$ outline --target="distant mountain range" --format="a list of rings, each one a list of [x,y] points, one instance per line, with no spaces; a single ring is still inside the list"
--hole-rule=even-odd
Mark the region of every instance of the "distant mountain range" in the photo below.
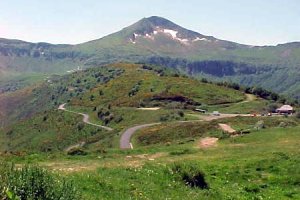
[[[62,74],[79,66],[84,68],[103,64],[123,61],[134,62],[142,62],[161,65],[168,67],[176,68],[181,71],[189,75],[199,77],[205,77],[217,80],[230,80],[245,85],[255,85],[267,88],[277,92],[300,98],[300,42],[288,43],[275,46],[250,46],[222,40],[186,29],[164,18],[153,16],[154,17],[145,18],[128,27],[100,39],[76,45],[56,45],[45,43],[32,43],[16,40],[0,39],[0,79],[9,80],[9,77],[24,76],[24,74],[38,73],[51,74],[55,73]]]

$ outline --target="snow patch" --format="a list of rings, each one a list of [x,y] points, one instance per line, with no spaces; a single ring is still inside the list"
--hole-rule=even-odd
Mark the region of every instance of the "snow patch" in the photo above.
[[[185,38],[181,38],[177,37],[178,31],[176,31],[174,30],[161,28],[157,26],[153,32],[149,33],[146,33],[145,35],[134,33],[133,34],[133,38],[131,38],[129,39],[131,43],[135,44],[137,42],[135,41],[137,37],[142,37],[146,39],[149,39],[154,40],[154,35],[157,35],[159,33],[166,34],[166,35],[171,37],[174,40],[176,40],[186,45],[190,45],[190,42],[201,40],[205,41],[203,40],[209,41],[205,38],[197,38],[193,40],[192,40]]]
[[[177,39],[177,35],[178,31],[176,31],[169,29],[163,29],[163,32],[171,35],[173,39]]]
[[[142,36],[142,35],[135,33],[134,34],[134,38]]]
[[[209,42],[211,41],[206,38],[201,38],[197,37],[197,38],[193,40],[193,42],[200,41],[204,41]]]

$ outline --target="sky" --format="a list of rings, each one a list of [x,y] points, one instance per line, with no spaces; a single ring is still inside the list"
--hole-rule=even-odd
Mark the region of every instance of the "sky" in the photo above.
[[[132,24],[144,17],[155,16],[160,16],[168,19],[184,27],[202,34],[213,36],[217,38],[252,45],[274,45],[296,41],[300,41],[300,0],[0,0],[0,38],[19,39],[32,42],[40,42],[76,44],[100,38]]]

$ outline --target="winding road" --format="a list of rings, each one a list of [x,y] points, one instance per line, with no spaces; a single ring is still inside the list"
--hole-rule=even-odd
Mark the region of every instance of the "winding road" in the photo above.
[[[148,127],[160,124],[161,123],[151,123],[153,124],[149,124],[139,125],[129,128],[122,133],[120,140],[120,148],[123,149],[133,149],[133,147],[130,141],[131,139],[131,137],[137,130]]]
[[[132,143],[130,141],[132,136],[137,130],[151,126],[158,125],[162,123],[151,123],[149,124],[138,125],[127,129],[122,133],[121,132],[120,145],[120,149],[133,149]],[[217,119],[234,117],[239,116],[250,116],[250,114],[220,114],[220,116],[206,115],[188,114],[195,117],[199,117],[199,119],[197,120],[178,121],[176,121],[172,122],[175,123],[183,123],[194,122],[207,121],[211,121]]]
[[[66,103],[59,105],[58,109],[64,111],[80,115],[84,116],[83,117],[83,122],[90,125],[98,127],[104,129],[108,131],[112,131],[113,129],[109,127],[105,126],[92,123],[89,120],[89,115],[84,113],[76,112],[68,110],[65,107]]]

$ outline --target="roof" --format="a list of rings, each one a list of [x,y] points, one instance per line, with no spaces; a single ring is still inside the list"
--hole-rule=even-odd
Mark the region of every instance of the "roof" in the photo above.
[[[279,111],[290,111],[291,110],[292,112],[293,108],[293,107],[289,105],[284,105],[277,109]]]

